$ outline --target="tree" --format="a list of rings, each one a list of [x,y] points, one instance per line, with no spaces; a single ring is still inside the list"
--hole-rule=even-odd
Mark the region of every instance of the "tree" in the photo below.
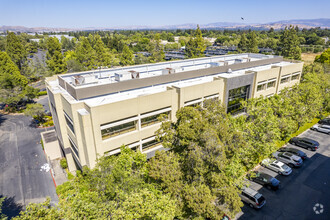
[[[248,48],[248,41],[244,32],[241,36],[241,38],[238,44],[238,49],[242,52],[247,52]]]
[[[7,216],[4,214],[3,214],[2,210],[2,206],[5,199],[5,197],[1,197],[0,200],[0,220],[7,220]]]
[[[193,58],[200,57],[204,56],[204,52],[206,48],[206,45],[204,40],[202,36],[202,33],[199,27],[199,25],[197,25],[197,28],[195,32],[195,36],[194,38],[190,38],[185,47],[186,56],[190,58]]]
[[[76,48],[75,52],[77,60],[80,63],[88,70],[97,68],[97,62],[96,60],[97,58],[95,50],[93,49],[87,37],[81,37],[78,42]]]
[[[45,116],[45,110],[42,105],[42,104],[37,103],[35,104],[29,104],[27,105],[25,111],[24,109],[24,114],[28,116],[30,116],[36,119],[40,122],[42,122],[44,121],[43,117]]]
[[[201,57],[204,56],[204,52],[206,48],[206,45],[204,40],[202,36],[202,33],[199,27],[199,25],[197,25],[197,28],[195,34],[195,39],[197,48],[196,49],[196,55],[197,57]]]
[[[257,37],[254,31],[250,32],[247,36],[248,41],[247,46],[247,52],[252,53],[257,53],[259,52],[258,45]]]
[[[108,67],[114,66],[119,64],[119,62],[117,58],[112,54],[111,53],[108,48],[106,48],[100,36],[98,35],[97,35],[93,38],[95,38],[95,42],[94,49],[96,53],[96,62],[98,66],[110,66]]]
[[[161,46],[160,35],[161,34],[157,33],[154,38],[154,39],[153,43],[152,41],[150,47],[150,51],[152,55],[151,54],[150,61],[153,62],[159,62],[164,60],[165,56],[164,52],[164,48],[162,44]]]
[[[328,48],[328,49],[324,51],[321,55],[317,55],[315,58],[314,62],[324,63],[330,65],[330,48]]]
[[[7,37],[6,47],[6,51],[9,56],[14,63],[16,64],[19,69],[21,69],[23,63],[26,58],[27,54],[27,53],[23,45],[18,37],[12,32],[8,32]]]
[[[52,37],[47,40],[47,62],[46,60],[47,65],[50,70],[51,71],[56,74],[60,73],[64,73],[66,70],[66,66],[61,50],[61,45],[59,41],[56,37]]]
[[[121,54],[120,61],[121,65],[127,66],[128,65],[133,65],[134,63],[133,58],[133,54],[132,52],[127,45],[124,45],[123,50]]]
[[[280,39],[280,51],[281,55],[287,58],[292,59],[300,60],[301,58],[301,52],[299,40],[299,37],[297,36],[295,28],[292,26],[290,26],[289,29],[286,27]]]

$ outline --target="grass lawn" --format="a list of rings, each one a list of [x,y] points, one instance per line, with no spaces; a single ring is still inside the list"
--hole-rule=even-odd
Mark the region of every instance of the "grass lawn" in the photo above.
[[[301,56],[302,60],[307,64],[309,64],[313,62],[316,56],[321,54],[321,52],[319,53],[302,53]]]

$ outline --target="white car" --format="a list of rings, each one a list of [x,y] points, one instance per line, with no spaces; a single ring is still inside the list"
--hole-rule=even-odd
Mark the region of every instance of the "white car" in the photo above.
[[[302,157],[300,157],[289,152],[274,152],[272,155],[279,161],[280,161],[290,166],[291,167],[298,167],[302,166],[303,162],[301,158]]]
[[[267,167],[267,168],[272,170],[282,175],[290,175],[292,173],[292,169],[282,162],[281,162],[277,160],[271,159],[267,158],[269,159],[264,159],[261,164],[262,166]]]
[[[315,125],[310,129],[313,130],[321,132],[328,134],[330,134],[330,125]]]

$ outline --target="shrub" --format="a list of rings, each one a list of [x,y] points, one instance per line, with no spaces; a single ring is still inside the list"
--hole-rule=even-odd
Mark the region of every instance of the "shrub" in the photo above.
[[[68,167],[67,163],[66,158],[62,158],[60,161],[60,166],[64,169],[66,169]]]
[[[38,91],[38,96],[40,96],[47,95],[47,91],[40,91],[39,93]]]

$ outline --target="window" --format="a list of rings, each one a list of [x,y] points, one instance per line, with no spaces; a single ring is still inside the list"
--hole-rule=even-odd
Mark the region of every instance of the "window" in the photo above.
[[[141,119],[141,126],[142,128],[148,126],[155,124],[160,122],[160,120],[159,120],[161,115],[164,115],[166,120],[169,119],[170,111],[166,111],[168,112],[161,113],[154,115],[146,117]]]
[[[152,140],[142,144],[142,151],[145,151],[153,148],[162,144],[155,139],[153,140]]]
[[[66,112],[64,110],[64,114],[67,125],[69,127],[73,134],[75,134],[75,132],[73,122],[72,120]]]
[[[276,80],[271,80],[273,81],[268,81],[267,86],[267,88],[274,88],[276,83]]]
[[[79,158],[79,152],[77,147],[74,143],[70,137],[68,137],[70,144],[71,148],[78,158]]]
[[[184,104],[184,106],[188,106],[195,107],[200,106],[202,102],[202,100],[200,97],[199,99],[189,100],[191,101],[186,101]]]
[[[228,102],[227,107],[227,112],[232,114],[236,114],[245,111],[241,104],[241,101],[247,100],[249,96],[250,85],[246,85],[248,86],[245,86],[229,90]]]
[[[300,76],[300,72],[296,73],[293,73],[291,79],[292,80],[298,80]]]
[[[280,84],[286,83],[290,81],[290,76],[283,76],[281,79],[280,83],[282,83]]]
[[[101,130],[102,140],[108,139],[108,138],[116,136],[129,132],[136,130],[137,120],[133,120],[136,118],[130,119],[124,120],[120,120],[124,123],[120,124],[117,124],[121,122],[119,121],[115,122],[101,126]],[[124,122],[128,120],[130,121],[126,122]],[[113,124],[112,126],[110,125]]]
[[[265,90],[266,88],[266,84],[264,83],[265,84],[261,84],[257,86],[257,91]]]

